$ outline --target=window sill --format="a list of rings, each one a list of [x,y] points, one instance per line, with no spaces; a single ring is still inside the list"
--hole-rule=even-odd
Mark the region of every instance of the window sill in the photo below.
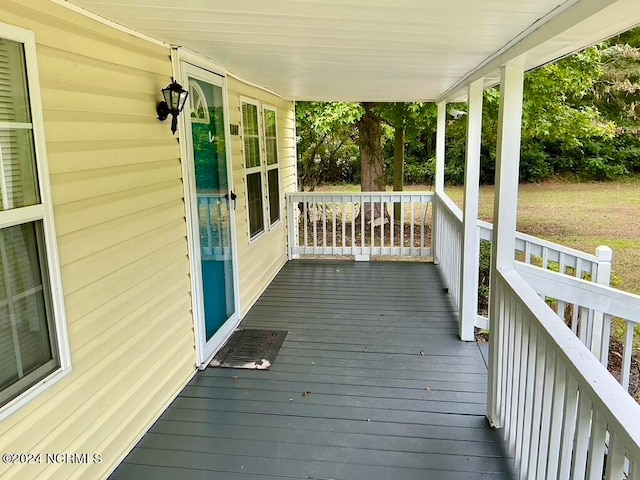
[[[25,406],[37,398],[54,385],[69,375],[72,371],[72,367],[60,368],[52,373],[0,408],[0,422],[12,415]]]

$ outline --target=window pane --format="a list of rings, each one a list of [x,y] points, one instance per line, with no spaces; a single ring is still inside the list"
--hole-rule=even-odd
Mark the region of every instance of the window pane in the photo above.
[[[243,134],[244,142],[246,168],[252,168],[260,165],[260,146],[259,139],[258,116],[258,110],[256,105],[242,103]]]
[[[270,219],[270,223],[272,224],[276,222],[280,219],[280,202],[279,185],[279,181],[278,168],[273,169],[268,171],[268,187],[269,197]]]
[[[2,301],[3,306],[0,307],[0,390],[4,389],[19,380],[17,363],[15,351],[13,331],[11,326],[8,306],[6,301]],[[0,405],[3,403],[0,400]],[[0,398],[2,398],[1,393]]]
[[[245,135],[258,135],[258,121],[257,106],[252,104],[242,103],[243,123],[243,130]]]
[[[266,151],[267,165],[272,165],[278,162],[276,123],[276,112],[272,110],[264,109],[265,133],[265,147]]]
[[[19,380],[24,379],[24,384],[20,390],[11,389],[0,392],[0,404],[3,404],[46,376],[57,368],[57,354],[50,339],[55,338],[52,321],[52,316],[46,271],[42,271],[42,266],[46,264],[41,221],[0,229],[0,347],[0,388],[5,389]],[[47,368],[29,379],[29,374],[46,364]]]
[[[276,138],[276,111],[266,109],[264,112],[265,124],[265,136],[270,137]]]
[[[0,210],[6,210],[40,203],[39,191],[37,183],[37,174],[35,166],[35,157],[32,130],[0,130]]]
[[[244,139],[245,153],[246,164],[246,168],[250,168],[259,166],[260,164],[259,140],[258,136],[252,137],[245,135]]]
[[[24,49],[23,44],[5,39],[0,39],[0,122],[10,122],[31,123],[31,118],[29,104],[29,99],[26,78],[26,73]]]
[[[277,148],[277,142],[275,138],[265,138],[266,147],[267,161],[267,165],[272,165],[278,163]]]
[[[261,176],[261,172],[251,174],[247,175],[248,208],[249,216],[249,226],[250,236],[253,237],[264,230],[262,193]]]

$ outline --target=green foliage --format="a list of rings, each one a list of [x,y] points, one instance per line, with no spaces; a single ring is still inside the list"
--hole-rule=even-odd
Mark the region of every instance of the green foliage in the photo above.
[[[433,180],[435,173],[435,159],[431,158],[425,162],[420,162],[413,158],[413,162],[406,165],[405,170],[405,184],[411,185],[412,184],[422,185],[429,184],[433,184]]]
[[[491,242],[485,240],[481,240],[480,245],[480,251],[478,293],[478,312],[484,315],[488,315],[489,295],[490,269],[491,259]]]
[[[356,123],[364,112],[358,103],[297,102],[296,107],[297,133],[298,169],[300,186],[301,190],[313,190],[320,182],[353,182],[359,180],[359,168]]]

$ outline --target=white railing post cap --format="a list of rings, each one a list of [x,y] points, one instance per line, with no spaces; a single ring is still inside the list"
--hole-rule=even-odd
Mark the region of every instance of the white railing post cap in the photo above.
[[[603,245],[597,247],[596,251],[596,255],[599,261],[604,262],[608,261],[612,261],[613,256],[613,252],[611,248],[607,246]]]

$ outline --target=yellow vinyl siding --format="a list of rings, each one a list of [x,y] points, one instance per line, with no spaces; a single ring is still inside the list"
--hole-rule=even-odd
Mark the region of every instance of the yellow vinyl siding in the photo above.
[[[1,452],[101,453],[103,461],[97,465],[0,465],[0,479],[102,479],[109,474],[196,371],[186,228],[179,146],[168,125],[157,120],[155,110],[161,89],[171,81],[172,73],[169,50],[118,31],[45,0],[0,0],[0,21],[33,31],[36,38],[47,148],[73,371],[70,375],[0,423],[0,448]]]
[[[241,125],[241,97],[255,99],[267,106],[276,107],[277,113],[281,204],[281,219],[276,225],[250,242],[249,237],[248,218],[242,136],[242,127],[239,136],[231,136],[231,148],[233,160],[234,189],[239,198],[236,210],[241,314],[245,315],[287,260],[286,204],[284,196],[285,192],[295,191],[296,186],[295,169],[296,160],[294,143],[295,119],[293,102],[283,100],[277,96],[243,83],[230,77],[228,82],[229,96],[229,120],[231,124]]]

